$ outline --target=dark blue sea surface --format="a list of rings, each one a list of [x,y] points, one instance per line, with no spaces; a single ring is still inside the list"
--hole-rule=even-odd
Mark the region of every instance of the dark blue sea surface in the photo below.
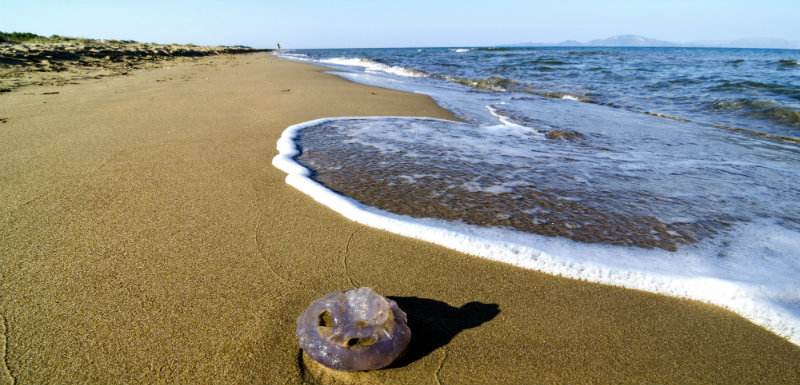
[[[800,138],[800,50],[679,48],[665,48],[539,47],[535,48],[460,48],[308,50],[294,52],[315,59],[336,63],[336,59],[357,58],[394,67],[420,71],[429,76],[491,90],[502,90],[560,98],[564,97],[639,111],[644,111],[781,136]]]

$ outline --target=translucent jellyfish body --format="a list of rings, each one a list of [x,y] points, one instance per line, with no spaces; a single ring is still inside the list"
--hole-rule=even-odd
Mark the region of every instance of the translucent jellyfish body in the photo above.
[[[314,360],[332,369],[349,371],[370,370],[383,368],[395,360],[404,350],[410,341],[411,333],[407,325],[407,317],[394,301],[385,298],[366,287],[356,289],[332,293],[313,302],[298,319],[296,333],[300,347]]]

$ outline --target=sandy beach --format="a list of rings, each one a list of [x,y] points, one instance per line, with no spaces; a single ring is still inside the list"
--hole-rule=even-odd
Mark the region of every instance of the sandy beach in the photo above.
[[[800,347],[728,311],[701,303],[556,277],[474,257],[353,223],[284,183],[285,174],[271,165],[280,133],[290,125],[318,118],[337,116],[399,115],[455,118],[427,97],[354,84],[310,65],[286,61],[264,52],[196,58],[67,85],[21,85],[0,97],[0,384],[262,383],[267,384],[332,383],[359,384],[680,383],[800,383]],[[365,286],[396,300],[408,315],[413,336],[408,353],[387,369],[354,373],[327,373],[303,358],[294,335],[296,319],[313,300],[330,292]]]

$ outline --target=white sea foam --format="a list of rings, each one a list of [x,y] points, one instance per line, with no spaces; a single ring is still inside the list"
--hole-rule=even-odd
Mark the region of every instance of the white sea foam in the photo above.
[[[310,59],[307,55],[299,53],[292,52],[290,51],[273,51],[272,55],[291,60],[302,61],[309,61]]]
[[[342,57],[338,58],[334,58],[317,60],[319,63],[349,66],[362,67],[368,72],[383,72],[399,76],[408,77],[425,77],[426,75],[418,71],[414,71],[406,68],[395,66],[391,66],[365,59],[359,58],[351,58]]]
[[[385,73],[398,76],[415,78],[428,77],[425,73],[407,68],[396,66],[391,66],[362,58],[343,57],[319,59],[315,59],[307,55],[289,52],[275,52],[274,54],[282,58],[295,61],[300,61],[312,63],[316,63],[326,65],[343,66],[348,68],[357,67],[361,68],[368,73]]]
[[[413,119],[413,118],[329,118],[302,123],[286,128],[277,144],[279,154],[272,161],[273,165],[287,173],[286,182],[348,218],[366,225],[438,244],[462,252],[556,275],[702,301],[726,308],[800,345],[800,283],[796,280],[800,273],[800,263],[795,256],[800,248],[800,233],[787,229],[768,220],[739,224],[722,235],[680,248],[674,252],[580,243],[563,238],[547,237],[498,228],[486,228],[434,219],[422,219],[399,215],[363,205],[354,200],[337,194],[310,178],[310,171],[293,160],[299,153],[295,140],[300,130],[327,122],[347,120]],[[716,257],[723,250],[725,258]]]
[[[503,126],[516,128],[523,129],[531,129],[513,122],[510,118],[499,113],[495,107],[491,106],[486,106],[487,110],[489,111],[490,115],[496,118],[501,122]]]
[[[472,49],[470,48],[460,48],[456,49],[451,49],[452,52],[459,53],[463,53],[472,51]]]

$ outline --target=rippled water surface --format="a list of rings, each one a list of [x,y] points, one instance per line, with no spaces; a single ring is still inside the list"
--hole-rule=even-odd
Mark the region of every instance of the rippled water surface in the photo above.
[[[417,71],[421,74],[485,89],[514,91],[560,98],[565,97],[641,111],[645,111],[783,136],[800,137],[800,50],[671,48],[661,48],[541,47],[537,48],[470,48],[380,49],[358,50],[308,50],[295,53],[334,64],[344,60],[366,60],[393,68],[401,68]]]

